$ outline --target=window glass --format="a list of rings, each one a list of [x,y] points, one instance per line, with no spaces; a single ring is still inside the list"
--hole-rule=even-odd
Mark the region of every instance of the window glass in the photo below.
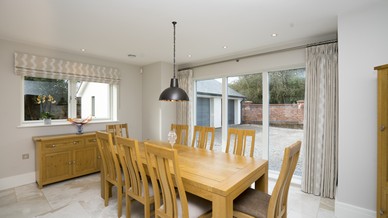
[[[206,126],[215,127],[215,138],[214,143],[213,150],[220,151],[222,150],[222,88],[222,79],[213,79],[211,80],[203,80],[197,81],[196,86],[196,97],[197,95],[196,104],[196,121],[195,125],[202,126]]]
[[[92,116],[97,119],[108,119],[110,114],[110,97],[109,99],[110,91],[110,85],[105,83],[85,82],[81,82],[77,81],[77,91],[76,95],[77,99],[77,118],[84,118],[90,116]]]
[[[283,71],[269,72],[269,125],[270,123],[269,132],[269,169],[275,171],[280,171],[283,155],[284,148],[292,144],[298,140],[303,140],[304,103],[305,85],[305,68],[301,69],[285,70]],[[296,168],[294,174],[300,176],[302,175],[302,169],[301,164],[303,155],[301,154]]]
[[[245,75],[241,76],[228,78],[228,128],[247,129],[255,130],[255,140],[253,143],[251,137],[247,137],[245,155],[249,157],[250,146],[254,146],[254,157],[263,157],[262,122],[262,102],[263,98],[262,93],[262,76],[261,72],[256,74]]]
[[[68,115],[68,96],[69,90],[68,85],[69,81],[67,80],[48,79],[44,78],[29,77],[25,77],[24,84],[24,120],[26,121],[39,120],[45,114],[51,116],[52,119],[67,119]]]

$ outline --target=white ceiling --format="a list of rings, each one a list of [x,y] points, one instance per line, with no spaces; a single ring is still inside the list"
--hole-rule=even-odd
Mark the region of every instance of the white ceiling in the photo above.
[[[161,61],[172,63],[173,45],[173,30],[172,21],[177,20],[176,57],[177,64],[186,65],[205,62],[235,55],[245,54],[297,43],[315,41],[329,36],[334,37],[337,31],[337,16],[350,10],[359,9],[366,5],[380,0],[191,0],[39,0],[0,0],[0,38],[82,54],[81,49],[86,48],[85,55],[98,57],[138,65],[145,65]],[[272,37],[271,33],[277,33],[278,37]],[[128,57],[128,54],[135,54],[137,57]]]

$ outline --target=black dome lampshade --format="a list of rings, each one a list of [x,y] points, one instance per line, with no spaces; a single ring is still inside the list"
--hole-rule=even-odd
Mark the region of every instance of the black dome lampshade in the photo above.
[[[179,88],[178,81],[178,80],[176,77],[175,70],[176,72],[175,55],[175,26],[177,22],[173,21],[172,23],[174,28],[174,54],[173,59],[174,67],[173,78],[172,78],[170,83],[170,87],[164,90],[161,94],[159,98],[160,101],[173,101],[171,102],[178,101],[189,101],[189,98],[187,94],[183,89]]]

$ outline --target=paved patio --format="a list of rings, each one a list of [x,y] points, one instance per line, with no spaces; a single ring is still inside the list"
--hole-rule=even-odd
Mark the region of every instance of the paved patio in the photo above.
[[[283,157],[283,152],[285,147],[290,145],[298,140],[303,140],[303,129],[294,129],[275,127],[269,127],[269,170],[280,171],[281,166]],[[236,128],[253,129],[256,131],[255,142],[255,146],[254,157],[262,157],[263,152],[262,131],[262,125],[243,124],[241,125],[233,125],[229,127]],[[215,133],[215,137],[214,150],[221,151],[222,150],[221,128],[217,128]],[[294,174],[300,176],[302,175],[302,169],[303,149],[302,149],[296,169]]]

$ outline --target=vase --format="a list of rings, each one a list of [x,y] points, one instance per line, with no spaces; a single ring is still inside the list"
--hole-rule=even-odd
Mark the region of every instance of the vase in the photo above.
[[[77,128],[77,133],[75,134],[83,134],[83,124],[75,124],[75,125]]]
[[[175,130],[171,130],[170,132],[169,130],[168,136],[168,140],[172,147],[173,147],[175,143],[177,138],[177,134],[176,134]]]
[[[43,119],[45,125],[50,125],[51,123],[51,118],[47,118]]]

